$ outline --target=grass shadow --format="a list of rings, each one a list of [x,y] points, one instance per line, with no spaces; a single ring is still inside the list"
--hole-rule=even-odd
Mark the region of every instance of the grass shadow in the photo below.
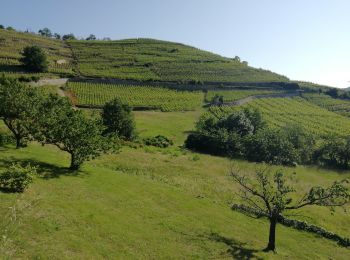
[[[31,164],[29,165],[37,167],[37,172],[38,176],[44,179],[49,179],[58,178],[62,175],[67,176],[79,176],[88,174],[79,170],[77,171],[70,170],[70,169],[65,167],[61,167],[44,162],[31,159],[21,159],[11,158],[8,158],[4,159],[0,159],[0,166],[6,167],[9,166],[14,163],[19,163],[22,165],[26,165]]]
[[[232,257],[234,259],[241,259],[245,260],[252,259],[264,259],[255,255],[255,254],[261,250],[249,249],[251,248],[246,248],[244,244],[233,239],[222,236],[217,233],[212,233],[208,236],[209,240],[211,240],[217,242],[226,244],[229,248],[227,251]]]

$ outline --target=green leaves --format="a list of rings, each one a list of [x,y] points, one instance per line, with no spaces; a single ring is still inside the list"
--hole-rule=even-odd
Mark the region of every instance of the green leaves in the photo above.
[[[45,53],[40,47],[36,46],[28,46],[24,48],[23,53],[23,57],[21,61],[26,68],[30,71],[37,72],[47,72],[48,70],[48,63],[47,58]]]
[[[13,164],[6,169],[5,171],[0,173],[0,188],[7,191],[14,192],[23,192],[29,185],[33,180],[33,175],[36,174],[36,168],[29,165],[22,167],[20,164],[16,163],[18,164]]]

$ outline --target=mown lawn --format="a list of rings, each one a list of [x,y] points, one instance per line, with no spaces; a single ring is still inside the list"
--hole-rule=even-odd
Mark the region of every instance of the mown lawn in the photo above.
[[[40,166],[39,175],[27,191],[22,194],[0,193],[0,213],[2,217],[0,221],[0,254],[3,258],[66,259],[226,259],[234,258],[245,259],[255,258],[278,259],[284,258],[295,259],[350,259],[350,250],[339,246],[335,243],[311,234],[279,226],[277,232],[277,254],[261,252],[267,241],[268,223],[265,219],[256,220],[230,210],[230,204],[238,198],[234,195],[238,188],[232,182],[228,174],[232,163],[248,172],[256,168],[255,164],[237,160],[232,162],[227,159],[184,151],[176,147],[182,143],[185,137],[185,132],[191,130],[196,116],[195,112],[179,113],[137,112],[136,116],[138,128],[142,136],[162,134],[175,138],[175,147],[163,150],[152,148],[123,148],[119,154],[105,156],[85,164],[79,173],[73,174],[66,169],[69,163],[68,155],[51,146],[43,147],[35,143],[19,151],[11,147],[0,150],[0,170],[11,161],[29,162]],[[299,180],[296,186],[303,190],[312,185],[329,184],[334,180],[350,176],[350,172],[339,172],[318,169],[314,167],[300,167],[296,168],[285,168],[285,172]],[[349,215],[339,211],[333,216],[329,210],[314,207],[297,214],[308,216],[307,221],[319,225],[344,236],[350,236]],[[270,167],[276,169],[281,167]]]

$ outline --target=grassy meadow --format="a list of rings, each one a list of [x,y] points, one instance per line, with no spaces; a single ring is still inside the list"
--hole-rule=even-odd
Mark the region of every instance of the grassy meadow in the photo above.
[[[106,155],[85,164],[80,172],[72,173],[66,168],[69,163],[68,155],[51,146],[43,146],[33,143],[26,148],[17,150],[12,147],[7,147],[0,150],[0,170],[12,161],[29,162],[40,167],[34,182],[23,194],[0,193],[1,232],[0,252],[4,258],[63,259],[98,259],[102,258],[137,259],[182,259],[186,258],[203,259],[249,259],[253,258],[274,259],[288,258],[295,259],[346,259],[350,257],[350,250],[339,246],[335,243],[312,234],[284,227],[279,225],[277,231],[277,254],[261,252],[266,245],[268,233],[268,222],[264,219],[255,220],[230,209],[231,203],[238,200],[235,194],[237,187],[229,177],[229,170],[232,164],[244,169],[247,174],[255,168],[257,164],[189,152],[177,147],[182,144],[187,132],[193,129],[194,122],[201,112],[144,112],[135,112],[137,128],[141,136],[160,134],[172,137],[176,146],[165,149],[145,147],[136,149],[125,147],[117,154]],[[300,218],[347,237],[350,232],[348,222],[349,216],[340,210],[333,216],[329,210],[313,207],[303,211],[293,212]],[[296,176],[298,181],[296,185],[302,191],[313,185],[319,184],[326,185],[339,178],[350,177],[350,172],[339,172],[311,167],[283,168],[289,176]],[[282,167],[271,167],[272,171]]]

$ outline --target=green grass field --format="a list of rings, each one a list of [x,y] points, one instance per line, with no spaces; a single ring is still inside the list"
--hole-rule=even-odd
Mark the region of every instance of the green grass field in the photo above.
[[[0,193],[1,235],[0,245],[1,255],[6,258],[67,259],[115,258],[136,259],[228,259],[232,258],[243,259],[257,258],[276,259],[286,258],[295,259],[349,259],[350,250],[340,247],[335,243],[311,234],[280,226],[277,230],[277,254],[261,252],[266,244],[268,233],[268,223],[265,219],[255,220],[230,210],[231,203],[239,200],[235,195],[237,188],[228,175],[230,166],[234,164],[250,173],[257,165],[238,160],[233,161],[223,158],[189,152],[175,147],[183,142],[187,132],[193,129],[194,123],[200,112],[136,112],[135,116],[138,130],[142,136],[161,134],[174,137],[176,145],[168,149],[148,148],[123,148],[119,154],[106,155],[98,159],[85,164],[79,174],[71,174],[67,169],[69,162],[68,155],[51,146],[42,146],[35,144],[20,150],[9,147],[1,149],[0,170],[11,161],[28,162],[40,166],[39,175],[29,189],[23,194]],[[338,210],[334,217],[328,209],[313,207],[296,213],[307,217],[298,217],[345,236],[349,235],[348,214]],[[338,172],[310,167],[299,167],[295,168],[283,168],[288,175],[295,172],[299,181],[296,185],[302,191],[313,185],[326,185],[337,179],[350,177],[350,172]],[[270,167],[277,170],[282,167]],[[167,126],[161,129],[160,124]]]
[[[78,105],[97,107],[102,107],[107,102],[117,97],[121,99],[121,101],[134,107],[141,107],[153,109],[158,109],[162,111],[182,111],[199,109],[203,105],[204,94],[200,91],[178,91],[160,87],[142,86],[133,86],[106,84],[99,84],[75,82],[70,82],[68,85],[68,89],[72,91],[76,96]]]

